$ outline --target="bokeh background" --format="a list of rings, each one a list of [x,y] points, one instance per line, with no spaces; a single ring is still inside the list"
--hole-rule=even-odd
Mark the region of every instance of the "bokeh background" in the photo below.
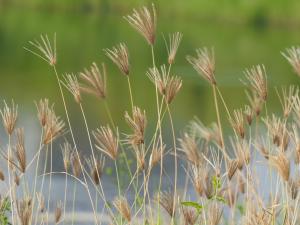
[[[242,107],[247,102],[242,81],[244,76],[243,70],[257,64],[264,64],[267,70],[270,95],[268,100],[269,110],[279,114],[281,109],[274,87],[286,86],[299,83],[300,78],[296,76],[280,52],[286,48],[300,43],[300,0],[175,0],[171,1],[163,0],[144,1],[138,0],[0,0],[0,101],[13,99],[19,106],[19,126],[25,126],[27,146],[32,156],[38,144],[40,131],[34,102],[46,97],[55,103],[56,112],[64,117],[64,112],[55,77],[52,70],[47,64],[23,49],[29,46],[28,41],[38,38],[40,34],[57,35],[58,70],[60,74],[69,73],[78,73],[95,61],[99,64],[103,62],[107,63],[108,73],[108,103],[116,123],[122,133],[128,131],[123,115],[125,111],[130,109],[130,104],[126,79],[104,55],[103,49],[111,47],[121,42],[128,44],[132,71],[131,76],[135,104],[146,110],[149,122],[149,131],[153,130],[156,118],[155,99],[155,90],[145,74],[146,70],[151,66],[151,51],[143,38],[133,30],[123,18],[135,8],[155,2],[158,14],[157,42],[154,44],[158,65],[167,63],[167,54],[162,35],[178,31],[183,33],[183,39],[172,71],[183,78],[183,88],[172,104],[176,133],[179,135],[191,119],[196,116],[207,125],[216,120],[211,90],[207,82],[200,78],[184,58],[188,54],[194,54],[194,49],[205,46],[214,47],[216,59],[216,76],[219,86],[230,109]],[[103,102],[89,96],[84,96],[84,107],[88,116],[88,122],[91,129],[108,123]],[[83,128],[84,124],[78,107],[67,93],[73,127],[81,149],[88,151],[88,140]],[[168,121],[163,124],[165,142],[172,142]],[[57,167],[62,167],[61,156],[57,143],[54,162]],[[2,126],[0,136],[1,143],[5,143],[6,139]],[[222,118],[225,124],[226,132],[230,132],[224,112]]]

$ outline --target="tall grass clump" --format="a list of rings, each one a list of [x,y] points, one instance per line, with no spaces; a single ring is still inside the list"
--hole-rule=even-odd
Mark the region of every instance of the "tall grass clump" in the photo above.
[[[104,49],[104,53],[121,72],[120,79],[127,79],[129,110],[124,112],[124,120],[130,129],[129,133],[120,131],[107,102],[109,84],[107,80],[109,73],[105,62],[98,65],[95,61],[78,73],[64,73],[57,70],[56,36],[41,35],[38,39],[31,41],[25,49],[45,61],[53,72],[62,101],[54,104],[63,104],[65,115],[57,115],[54,106],[48,99],[42,99],[36,102],[37,118],[40,128],[39,144],[32,158],[28,158],[25,142],[28,131],[24,128],[18,126],[18,106],[13,102],[4,102],[1,111],[2,123],[6,132],[7,146],[2,146],[1,154],[4,164],[0,164],[0,181],[6,186],[2,191],[0,201],[0,221],[2,225],[59,224],[78,224],[79,213],[76,208],[79,191],[78,187],[85,191],[90,208],[90,224],[145,224],[200,225],[239,224],[247,225],[258,224],[277,224],[294,225],[299,224],[299,209],[300,127],[300,105],[299,88],[295,85],[276,90],[282,109],[281,113],[270,112],[267,107],[269,93],[267,69],[264,65],[255,65],[245,69],[242,82],[245,86],[247,102],[241,104],[239,108],[232,110],[227,107],[227,101],[222,94],[221,84],[217,78],[214,48],[202,47],[186,57],[187,62],[211,88],[216,121],[207,126],[197,118],[193,120],[183,128],[181,134],[177,137],[173,116],[176,110],[172,105],[182,88],[183,80],[173,70],[173,66],[176,62],[176,55],[181,43],[183,35],[178,31],[163,37],[166,45],[167,57],[163,63],[156,59],[154,47],[157,39],[157,15],[154,5],[133,10],[125,19],[129,24],[148,44],[151,61],[145,71],[145,79],[149,79],[155,91],[154,99],[155,119],[149,120],[147,113],[134,98],[133,86],[135,79],[132,69],[130,50],[124,41],[110,48]],[[103,103],[110,124],[103,124],[94,130],[89,128],[89,118],[84,106],[85,94],[93,96]],[[89,154],[79,150],[80,137],[76,136],[70,119],[72,115],[65,95],[71,95],[81,115],[88,141]],[[292,47],[281,52],[296,73],[300,77],[300,47]],[[63,170],[57,172],[53,165],[53,153],[58,139],[64,139],[60,146]],[[105,180],[104,176],[108,163],[113,165],[112,178],[116,186],[114,191],[105,189]],[[59,175],[63,178],[63,199],[56,199],[53,189],[55,183],[52,178]],[[172,157],[172,168],[166,167],[167,154]],[[224,131],[224,123],[230,124],[231,131]],[[125,172],[129,179],[124,181],[121,174]],[[167,137],[171,134],[172,143],[168,145]],[[186,176],[178,176],[182,167]],[[170,131],[161,125],[168,122]],[[158,177],[153,173],[154,169],[158,169]],[[150,123],[154,129],[148,129]],[[28,171],[33,168],[33,175]],[[135,156],[132,163],[131,155]]]

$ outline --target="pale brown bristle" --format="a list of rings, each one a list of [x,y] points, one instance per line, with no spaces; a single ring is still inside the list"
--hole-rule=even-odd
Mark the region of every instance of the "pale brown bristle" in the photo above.
[[[253,116],[253,111],[249,105],[246,105],[244,110],[244,114],[246,118],[247,123],[250,127],[251,125],[253,120],[254,114]]]
[[[0,180],[3,181],[5,180],[5,176],[2,170],[0,170]]]
[[[80,85],[77,78],[74,74],[65,74],[64,77],[64,82],[61,83],[66,87],[66,88],[73,96],[75,100],[78,104],[80,104],[82,100],[81,95],[80,89]]]
[[[239,110],[234,110],[233,114],[233,118],[230,118],[230,121],[231,125],[236,133],[238,135],[243,139],[245,136],[245,132],[244,119],[244,115],[242,109],[237,109]]]
[[[129,15],[124,17],[134,29],[140,33],[147,41],[149,45],[154,45],[155,39],[156,33],[155,35],[156,29],[156,11],[153,3],[152,6],[152,13],[150,13],[150,11],[147,7],[143,7],[138,10],[134,9],[132,15]]]
[[[276,88],[276,90],[278,97],[282,107],[283,112],[283,116],[286,118],[289,116],[293,108],[294,100],[293,100],[295,96],[297,96],[299,92],[299,89],[292,85],[290,85],[288,91],[286,87],[282,87],[282,92],[281,96]]]
[[[195,225],[198,219],[199,215],[199,213],[194,208],[190,207],[183,206],[182,208],[181,206],[182,216],[183,214],[184,224],[187,225]]]
[[[130,207],[126,198],[124,197],[120,197],[116,198],[113,202],[114,207],[115,207],[120,214],[127,222],[131,222],[131,212]]]
[[[189,135],[188,133],[184,133],[183,137],[180,140],[179,138],[179,142],[181,146],[181,148],[179,148],[179,151],[183,152],[188,160],[194,165],[199,165],[203,161],[200,154],[198,147],[198,144],[194,136]]]
[[[116,160],[118,155],[118,142],[119,144],[118,138],[118,130],[116,130],[116,134],[117,136],[115,136],[113,132],[109,126],[103,127],[105,126],[101,127],[92,133],[95,139],[96,143],[97,150],[98,149],[110,157],[111,159]]]
[[[165,151],[166,145],[164,144],[160,145],[157,141],[156,143],[153,147],[150,155],[149,162],[149,168],[150,170],[157,165],[160,160],[162,160],[163,155]]]
[[[107,74],[105,65],[106,64],[102,63],[102,69],[101,73],[96,63],[94,62],[91,66],[89,70],[88,69],[84,69],[84,71],[80,73],[80,77],[84,82],[85,80],[86,86],[80,86],[81,90],[87,93],[94,95],[99,98],[101,99],[105,99],[106,97],[106,78]]]
[[[74,150],[69,142],[65,142],[61,147],[62,154],[63,156],[63,160],[64,168],[65,172],[69,172],[69,171],[71,164],[71,153],[76,150],[75,149]]]
[[[210,225],[218,225],[220,222],[222,217],[223,211],[218,203],[214,202],[212,202],[209,206],[208,210],[207,211],[207,224]]]
[[[132,116],[130,116],[128,112],[125,112],[125,119],[128,124],[132,130],[133,133],[129,135],[127,135],[126,142],[134,146],[137,146],[144,143],[144,138],[147,121],[146,112],[137,107],[134,107],[133,109]]]
[[[38,118],[42,127],[44,127],[47,123],[49,119],[48,117],[50,112],[53,107],[53,104],[50,108],[49,104],[49,100],[47,99],[42,99],[37,103],[36,101],[36,106],[38,113]]]
[[[40,35],[40,40],[38,40],[30,41],[29,43],[34,49],[32,50],[28,48],[24,48],[28,51],[32,53],[48,63],[52,66],[55,66],[57,61],[56,48],[56,33],[54,33],[52,44],[50,41],[47,34],[45,35]]]
[[[13,132],[15,128],[18,116],[18,105],[15,105],[13,101],[12,100],[11,106],[8,106],[6,102],[4,100],[4,107],[0,112],[2,117],[3,125],[5,129],[8,134],[8,135],[12,135]]]
[[[282,52],[282,54],[288,61],[293,68],[297,75],[300,76],[300,48],[297,46],[292,46],[291,48],[287,48],[285,52]]]
[[[270,161],[273,166],[277,169],[280,175],[284,181],[288,181],[290,176],[290,162],[286,156],[283,152],[279,152],[277,155],[271,156],[270,157]]]
[[[92,155],[91,157],[86,159],[87,164],[90,170],[91,177],[96,185],[99,185],[101,177],[102,176],[105,164],[105,158],[101,155],[100,157],[95,157],[94,159]]]
[[[25,196],[24,199],[20,200],[17,200],[17,211],[19,219],[21,223],[21,225],[31,225],[32,211],[32,201],[31,197],[27,196]]]
[[[169,35],[168,43],[165,39],[166,48],[167,46],[168,58],[168,62],[169,64],[173,64],[175,59],[176,54],[181,41],[183,34],[179,32],[174,32],[176,33],[170,34]]]
[[[24,135],[24,129],[22,128],[18,128],[16,131],[16,137],[17,141],[16,146],[16,150],[15,154],[20,168],[22,173],[25,173],[27,164],[26,163],[26,154],[25,150]]]
[[[81,161],[79,153],[75,151],[73,151],[71,155],[71,161],[72,169],[74,176],[78,178],[80,175],[82,171],[81,168]]]
[[[234,176],[236,172],[239,167],[240,163],[239,165],[239,160],[237,159],[232,159],[234,160],[230,160],[228,164],[228,179],[231,180],[233,176]]]
[[[57,202],[54,215],[55,224],[59,224],[61,220],[62,216],[62,213],[63,205],[61,201]]]
[[[171,218],[173,218],[175,216],[176,208],[176,203],[174,198],[174,194],[173,194],[170,192],[160,192],[157,197],[157,201],[158,200],[160,205],[164,208]]]
[[[112,60],[113,63],[117,65],[117,66],[124,75],[128,76],[130,71],[129,59],[129,55],[127,46],[123,43],[120,43],[120,44],[114,47],[111,48],[113,49],[104,49],[105,53],[108,58]]]
[[[198,73],[201,76],[206,80],[210,82],[212,85],[216,85],[215,74],[215,62],[214,53],[213,49],[209,50],[206,48],[202,48],[204,49],[196,49],[196,53],[197,55],[196,57],[187,55],[189,56],[186,57],[187,60],[193,67]]]

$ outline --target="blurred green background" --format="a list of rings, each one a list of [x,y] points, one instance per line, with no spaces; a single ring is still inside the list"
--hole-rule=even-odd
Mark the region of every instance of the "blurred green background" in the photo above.
[[[0,0],[0,99],[14,99],[19,104],[21,112],[35,116],[34,100],[47,97],[54,102],[58,111],[63,115],[63,110],[55,78],[49,66],[23,49],[32,40],[42,34],[52,36],[55,31],[57,35],[58,69],[60,74],[72,72],[76,73],[89,66],[94,61],[100,64],[103,60],[108,66],[108,102],[117,123],[125,131],[123,115],[130,106],[126,79],[104,55],[102,49],[124,42],[128,45],[132,70],[132,84],[135,104],[146,110],[149,118],[149,126],[153,128],[155,117],[155,90],[145,74],[151,63],[150,49],[143,38],[133,30],[123,18],[135,8],[145,5],[150,5],[152,1],[124,0],[25,0]],[[265,64],[267,70],[270,92],[269,103],[270,109],[280,113],[280,106],[273,87],[299,83],[299,79],[279,52],[289,47],[300,43],[300,0],[187,0],[189,1],[175,0],[171,1],[159,0],[154,2],[158,12],[157,40],[155,48],[158,64],[166,63],[167,55],[164,42],[161,34],[179,31],[183,33],[183,39],[177,55],[173,72],[183,78],[183,87],[172,106],[177,131],[182,128],[196,115],[207,124],[215,120],[215,115],[210,86],[195,73],[185,59],[186,54],[194,54],[194,49],[202,46],[214,46],[216,58],[216,78],[230,109],[241,107],[247,103],[242,82],[244,69],[256,64]],[[108,123],[103,103],[92,97],[84,96],[84,104],[91,128]],[[68,103],[72,111],[72,120],[76,125],[79,135],[83,125],[78,107],[69,94]]]

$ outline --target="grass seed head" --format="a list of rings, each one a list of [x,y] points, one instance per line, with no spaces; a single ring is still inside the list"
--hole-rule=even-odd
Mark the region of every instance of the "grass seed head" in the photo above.
[[[123,43],[121,43],[116,46],[112,47],[112,49],[104,49],[104,51],[107,57],[115,64],[116,64],[119,69],[124,75],[128,76],[130,71],[129,59],[129,55],[127,46]]]

